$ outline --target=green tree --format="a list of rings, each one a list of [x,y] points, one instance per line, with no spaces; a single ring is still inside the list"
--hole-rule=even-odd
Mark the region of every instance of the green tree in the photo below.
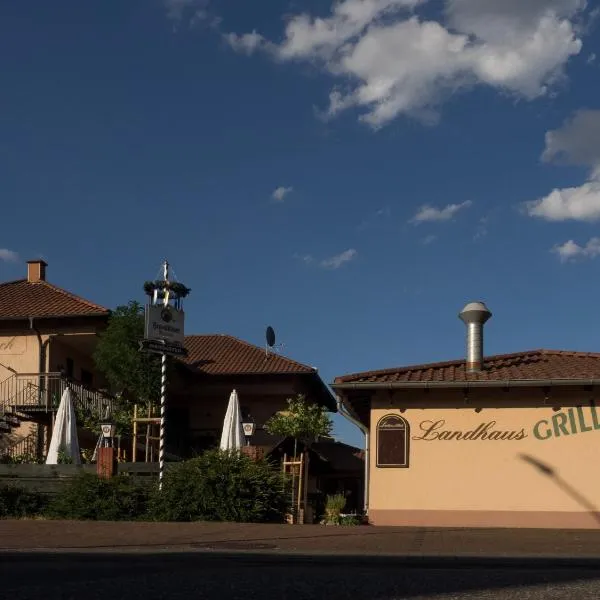
[[[298,442],[302,442],[306,448],[321,437],[330,436],[332,429],[332,422],[325,408],[319,405],[307,402],[305,396],[299,395],[294,399],[288,399],[288,409],[272,416],[264,425],[265,429],[268,433],[294,439],[294,461],[297,461],[297,450]],[[298,493],[298,498],[302,498],[302,489],[296,489],[296,472],[295,467],[292,471],[292,506],[295,515],[296,504],[295,499]],[[304,463],[306,463],[307,450],[303,449],[305,457]],[[302,487],[300,478],[298,488]]]
[[[264,426],[268,433],[294,439],[294,456],[297,451],[297,445],[299,441],[308,446],[321,437],[330,436],[332,429],[332,422],[325,408],[314,403],[307,402],[304,395],[298,395],[298,397],[287,399],[288,409],[274,415],[266,422]]]
[[[139,342],[144,336],[144,307],[136,301],[130,301],[127,305],[117,307],[112,313],[106,330],[101,334],[93,357],[97,367],[106,377],[114,393],[122,399],[125,404],[130,405],[139,402],[157,403],[160,395],[160,359],[158,355],[139,351]]]

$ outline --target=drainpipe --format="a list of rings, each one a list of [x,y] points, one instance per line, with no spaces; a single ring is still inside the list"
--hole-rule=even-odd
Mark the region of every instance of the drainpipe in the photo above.
[[[38,328],[34,324],[34,317],[29,317],[30,329],[35,332],[38,340],[39,352],[39,359],[38,372],[41,374],[45,372],[44,350],[44,346],[42,340],[41,334]]]
[[[369,488],[370,466],[370,450],[369,452],[370,442],[369,429],[361,422],[353,417],[345,405],[342,396],[336,394],[338,412],[345,418],[361,430],[365,437],[365,454],[364,477],[364,497],[363,501],[364,505],[364,514],[368,519],[369,503]]]
[[[38,390],[42,388],[42,382],[43,374],[45,371],[44,348],[40,331],[34,324],[34,317],[29,316],[30,329],[36,333],[39,349],[39,364],[38,369],[39,373],[38,378]],[[38,457],[42,457],[44,453],[44,441],[42,431],[43,431],[42,426],[39,422],[37,425],[37,451]]]

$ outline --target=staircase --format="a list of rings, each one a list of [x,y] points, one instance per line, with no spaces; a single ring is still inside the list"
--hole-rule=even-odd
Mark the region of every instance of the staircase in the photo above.
[[[68,385],[71,389],[74,405],[76,410],[85,414],[103,416],[112,409],[114,399],[102,392],[88,388],[79,383],[70,381],[59,373],[31,373],[29,374],[16,374],[0,383],[0,445],[23,422],[34,422],[48,425],[52,423],[52,416],[58,408],[63,393]],[[27,437],[9,444],[0,453],[12,455],[24,453],[14,447],[20,444],[24,445]],[[32,444],[30,439],[27,444]]]
[[[21,457],[23,461],[32,462],[38,454],[38,433],[34,432],[15,441],[4,449],[0,449],[0,458],[9,458],[14,461],[16,458]]]

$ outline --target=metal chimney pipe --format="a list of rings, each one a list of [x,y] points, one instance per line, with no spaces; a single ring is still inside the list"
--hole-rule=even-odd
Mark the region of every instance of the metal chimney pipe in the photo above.
[[[467,327],[467,346],[466,371],[471,373],[481,371],[483,366],[483,327],[492,314],[483,302],[469,302],[462,310],[458,316],[464,322]]]

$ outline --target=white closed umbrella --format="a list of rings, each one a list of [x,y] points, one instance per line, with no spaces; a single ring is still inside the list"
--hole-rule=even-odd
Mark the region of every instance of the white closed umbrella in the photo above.
[[[72,391],[67,387],[62,396],[56,416],[49,449],[46,460],[46,464],[58,464],[59,454],[62,450],[71,459],[73,464],[81,464],[77,432],[76,419],[72,398]]]
[[[240,449],[243,445],[243,430],[239,400],[236,390],[232,390],[224,420],[220,444],[220,450],[229,450]]]

